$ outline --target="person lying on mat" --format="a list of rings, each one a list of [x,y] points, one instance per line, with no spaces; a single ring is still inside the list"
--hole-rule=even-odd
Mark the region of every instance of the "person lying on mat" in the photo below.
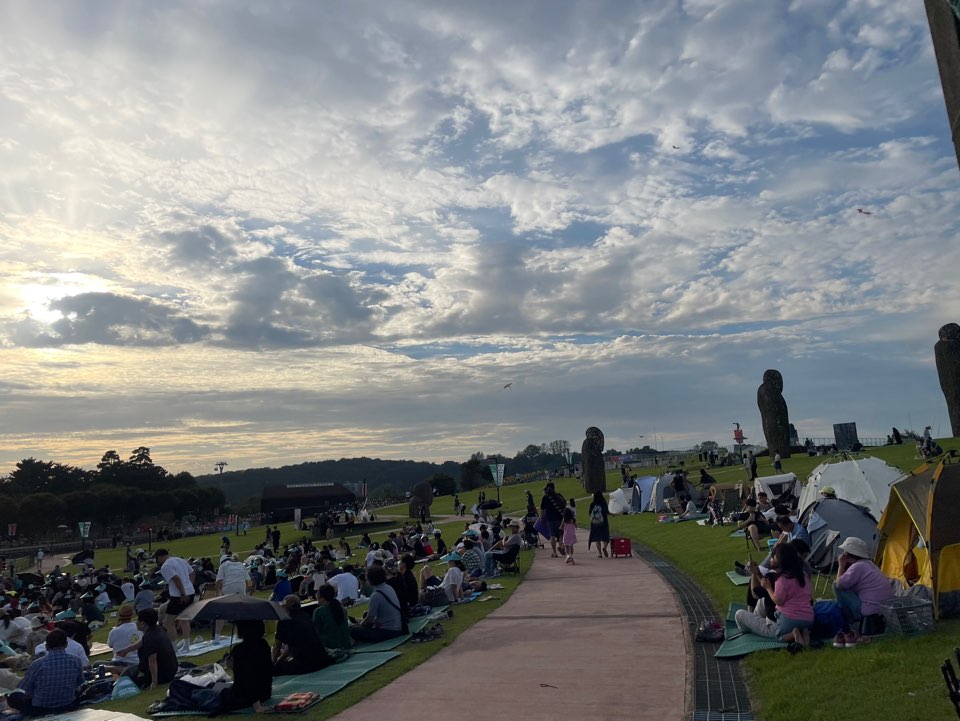
[[[324,668],[334,663],[318,636],[312,618],[308,613],[302,610],[300,598],[293,593],[284,598],[282,604],[291,618],[278,621],[272,653],[273,676],[306,674]]]
[[[774,582],[769,575],[759,578],[759,584],[766,592],[767,598],[759,600],[753,612],[743,609],[736,611],[735,620],[739,630],[768,638],[773,638],[804,647],[808,646],[814,619],[812,600],[813,585],[809,576],[805,573],[803,560],[796,547],[789,542],[778,544],[774,550],[772,564],[778,573]],[[775,620],[769,620],[766,605],[770,601],[776,607]],[[760,575],[759,566],[751,562],[749,569],[752,575]]]
[[[399,601],[393,588],[386,584],[386,572],[383,567],[374,565],[367,570],[367,579],[372,591],[367,612],[361,622],[350,629],[354,642],[375,643],[403,635],[403,620]]]

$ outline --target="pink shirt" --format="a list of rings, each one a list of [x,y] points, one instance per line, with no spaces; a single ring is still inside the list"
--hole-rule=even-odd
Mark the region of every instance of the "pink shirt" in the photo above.
[[[882,613],[883,609],[879,604],[884,601],[888,601],[894,598],[895,594],[890,581],[875,564],[868,560],[859,560],[850,565],[846,570],[836,581],[836,589],[855,593],[860,599],[862,616]]]
[[[805,584],[801,587],[798,580],[781,575],[776,581],[774,587],[774,594],[778,602],[776,609],[792,620],[813,622],[814,618],[814,611],[811,603],[813,587],[809,577],[805,577]]]

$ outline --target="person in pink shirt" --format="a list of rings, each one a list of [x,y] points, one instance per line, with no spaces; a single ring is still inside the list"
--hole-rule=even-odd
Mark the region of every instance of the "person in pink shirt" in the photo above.
[[[766,617],[765,599],[761,598],[753,612],[745,609],[737,611],[735,618],[738,628],[742,631],[797,644],[801,647],[809,646],[811,629],[814,621],[812,598],[813,587],[810,579],[805,573],[801,556],[792,543],[781,543],[775,548],[771,562],[778,572],[776,582],[767,577],[760,577],[759,582],[767,592],[769,599],[776,607],[775,622]],[[751,563],[751,573],[760,575],[757,565]]]
[[[895,596],[893,584],[870,559],[872,555],[868,544],[860,538],[849,537],[840,545],[841,555],[839,559],[837,578],[834,585],[837,599],[848,623],[854,628],[861,627],[861,633],[872,634],[873,632],[882,633],[883,602],[892,600]]]

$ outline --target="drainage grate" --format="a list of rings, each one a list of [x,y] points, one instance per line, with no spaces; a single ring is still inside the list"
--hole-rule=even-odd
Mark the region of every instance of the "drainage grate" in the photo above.
[[[707,596],[693,580],[670,563],[645,546],[634,542],[633,552],[655,568],[673,589],[679,600],[681,609],[690,631],[688,636],[693,646],[690,650],[694,658],[693,721],[753,721],[754,717],[739,662],[725,659],[715,659],[714,654],[719,645],[693,642],[695,632],[702,621],[710,619],[722,619]]]

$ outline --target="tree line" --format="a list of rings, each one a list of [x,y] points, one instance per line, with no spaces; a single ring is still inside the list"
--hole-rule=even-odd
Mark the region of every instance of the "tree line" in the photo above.
[[[107,451],[94,471],[57,462],[28,458],[20,461],[9,475],[0,479],[0,533],[5,535],[9,524],[17,524],[17,536],[49,535],[62,525],[75,532],[79,521],[91,521],[99,530],[126,528],[141,520],[171,516],[178,521],[187,516],[206,519],[226,510],[226,499],[220,488],[199,486],[191,474],[183,472],[174,475],[152,461],[149,448],[140,446],[125,460],[114,450]]]

